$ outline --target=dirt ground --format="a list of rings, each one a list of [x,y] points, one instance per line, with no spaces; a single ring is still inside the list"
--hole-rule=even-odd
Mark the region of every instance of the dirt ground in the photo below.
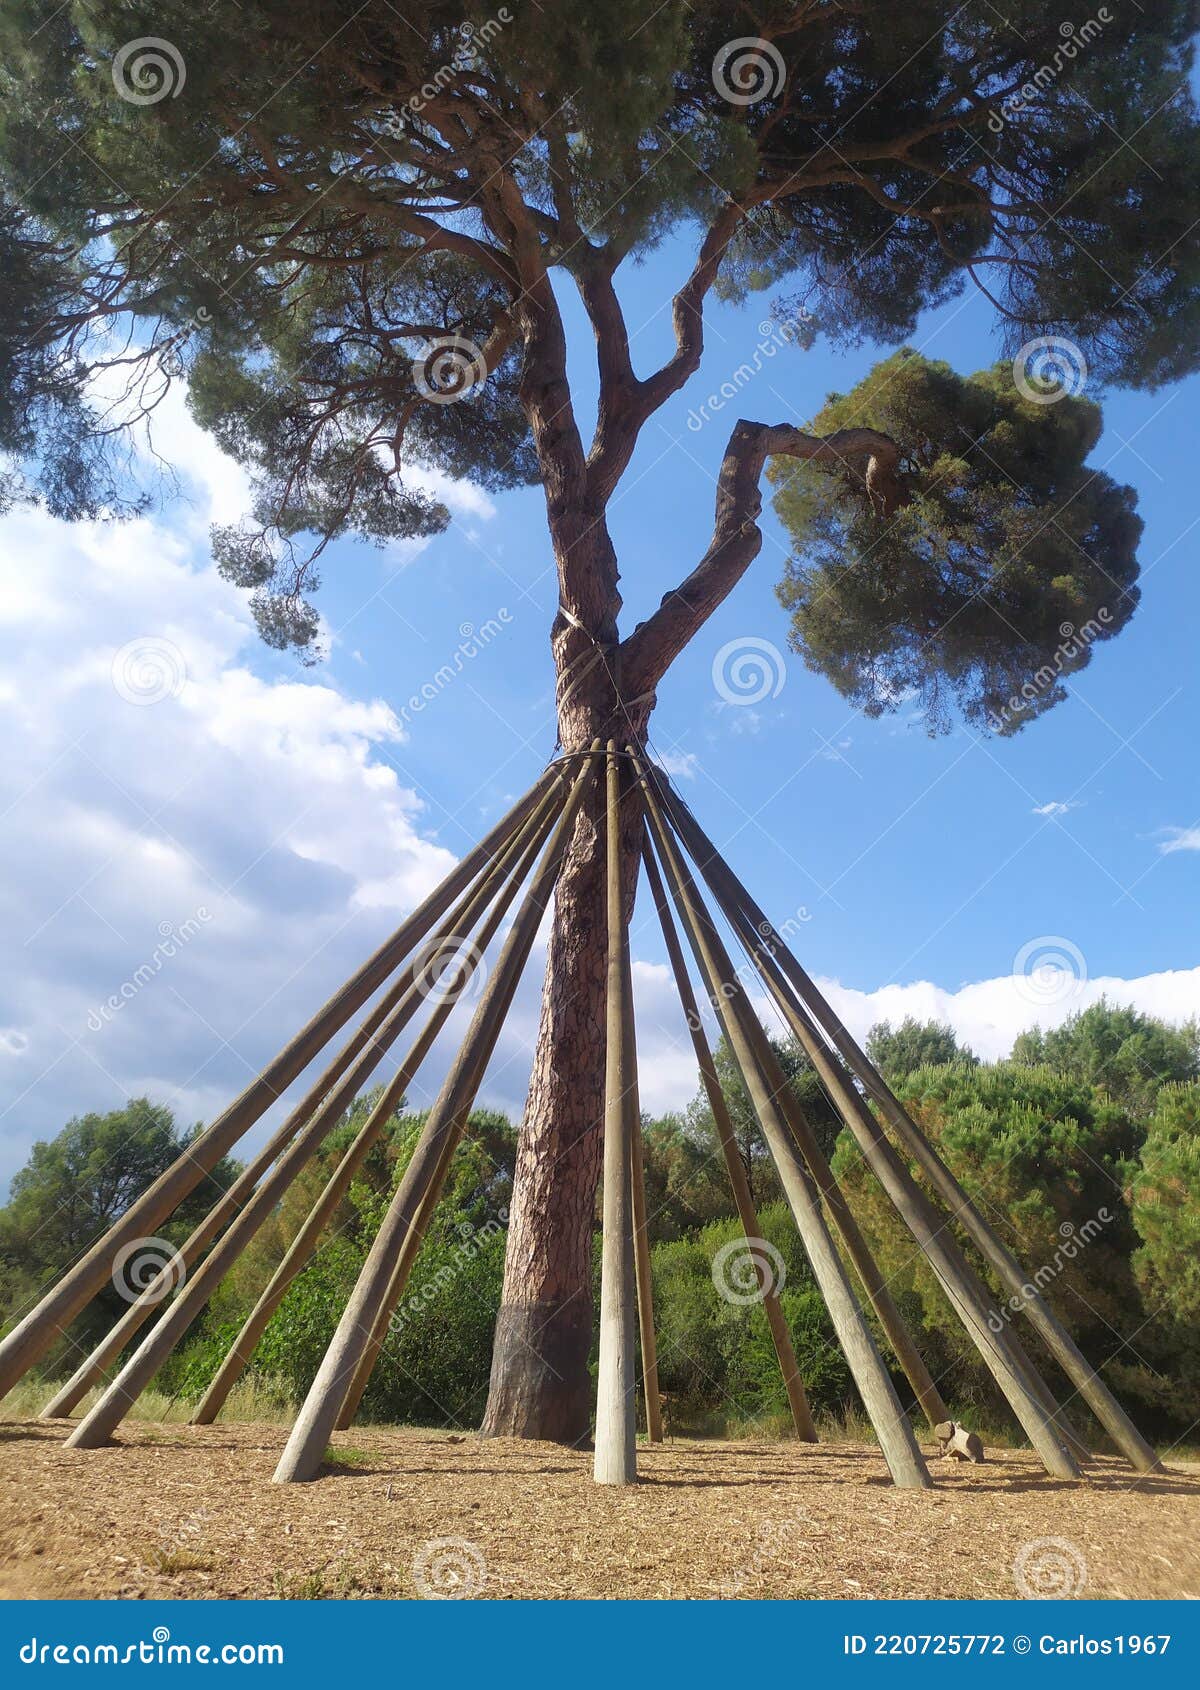
[[[364,1429],[338,1436],[339,1463],[309,1485],[274,1486],[270,1478],[286,1433],[280,1426],[233,1424],[203,1428],[128,1422],[115,1444],[99,1452],[63,1449],[64,1426],[28,1421],[0,1423],[0,1597],[250,1597],[719,1598],[1002,1597],[1032,1593],[1097,1597],[1200,1597],[1200,1466],[1189,1463],[1140,1481],[1117,1461],[1097,1460],[1089,1483],[1069,1486],[1046,1477],[1031,1453],[1001,1450],[980,1468],[931,1460],[937,1488],[919,1493],[894,1489],[876,1448],[852,1444],[674,1442],[640,1450],[638,1487],[612,1490],[591,1483],[589,1455],[551,1445],[481,1440],[415,1430]]]

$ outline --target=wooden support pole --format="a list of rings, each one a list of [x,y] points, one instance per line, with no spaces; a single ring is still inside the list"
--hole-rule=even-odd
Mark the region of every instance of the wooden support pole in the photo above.
[[[626,921],[623,964],[625,973],[624,994],[625,1026],[624,1034],[632,1072],[630,1121],[632,1224],[633,1228],[636,1300],[639,1330],[642,1381],[648,1442],[661,1443],[663,1439],[663,1421],[659,1381],[654,1311],[653,1284],[646,1197],[645,1162],[638,1076],[636,1030],[628,926]]]
[[[669,959],[696,1056],[697,1063],[715,1123],[742,1229],[748,1241],[761,1240],[762,1234],[750,1187],[736,1143],[732,1122],[705,1034],[697,1003],[663,883],[648,841],[643,839],[643,863],[660,922]],[[760,1294],[788,1398],[797,1437],[806,1443],[819,1440],[782,1307],[760,1253],[751,1251]]]
[[[770,952],[739,912],[726,907],[714,888],[715,900],[751,954],[759,974],[812,1063],[834,1105],[901,1218],[926,1257],[955,1310],[1052,1476],[1078,1478],[1080,1469],[1063,1446],[1064,1434],[1036,1388],[1000,1333],[990,1327],[987,1295],[968,1269],[946,1227],[879,1128],[864,1100],[834,1063],[809,1022],[790,997]],[[931,1428],[950,1420],[948,1410],[936,1418],[929,1408]]]
[[[475,892],[456,913],[452,935],[446,933],[436,953],[442,974],[449,973],[451,936],[464,944],[456,960],[455,989],[443,995],[343,1157],[244,1324],[193,1415],[192,1424],[211,1424],[247,1365],[269,1321],[291,1285],[317,1249],[322,1232],[347,1191],[354,1176],[401,1101],[466,984],[498,930],[562,806],[562,788],[553,788],[513,844],[521,849],[514,862],[508,853],[481,879]],[[508,879],[476,936],[467,940],[475,921],[507,871]]]
[[[463,1043],[429,1115],[281,1457],[273,1478],[277,1483],[307,1481],[316,1475],[349,1387],[373,1331],[397,1258],[449,1144],[457,1143],[511,1004],[586,792],[594,777],[594,761],[586,758],[576,773],[566,805],[505,941],[490,980],[476,1008]]]
[[[643,1391],[645,1403],[648,1441],[653,1444],[663,1442],[663,1423],[659,1384],[655,1328],[651,1255],[647,1227],[644,1146],[639,1107],[634,1113],[631,1168],[637,1309],[641,1350]],[[634,1037],[632,1025],[628,1037]]]
[[[751,955],[772,997],[807,1054],[833,1103],[929,1264],[984,1360],[1040,1453],[1050,1454],[1054,1437],[1085,1460],[1090,1457],[1010,1331],[994,1329],[989,1295],[954,1240],[947,1221],[939,1215],[875,1120],[866,1102],[790,992],[774,957],[743,914],[724,905],[714,888],[714,896]],[[1060,1476],[1075,1476],[1059,1472],[1057,1462],[1049,1470]]]
[[[931,1427],[949,1418],[948,1410],[859,1227],[791,1087],[787,1083],[757,1015],[750,1014],[750,1034],[758,1063],[768,1080],[779,1113],[801,1153],[871,1305]],[[731,962],[701,901],[696,897],[696,908],[732,980],[737,978]],[[687,883],[695,894],[695,884],[687,874]]]
[[[50,1347],[108,1279],[118,1253],[127,1244],[150,1235],[176,1209],[359,1008],[363,1006],[523,822],[561,773],[551,766],[531,789],[342,987],[242,1093],[121,1216],[0,1343],[0,1397],[4,1396]]]
[[[289,1146],[185,1285],[67,1441],[69,1448],[92,1448],[104,1444],[133,1402],[149,1383],[222,1278],[343,1113],[425,997],[416,977],[335,1087],[324,1096]]]
[[[439,1202],[454,1155],[462,1135],[447,1139],[442,1156],[406,1235],[367,1344],[349,1386],[335,1423],[334,1430],[345,1430],[353,1423],[402,1298],[430,1222]]]
[[[266,1144],[247,1165],[180,1247],[174,1258],[141,1293],[70,1378],[40,1411],[44,1420],[69,1416],[87,1391],[100,1380],[145,1322],[157,1313],[180,1274],[188,1275],[210,1242],[245,1205],[264,1174],[295,1139],[332,1087],[339,1081],[411,989],[419,968],[439,959],[441,947],[479,912],[497,888],[528,831],[562,804],[562,787],[550,784],[535,810],[516,830],[430,940],[420,948],[340,1052]],[[415,997],[409,1003],[410,1012],[418,1006]]]
[[[636,1483],[636,1385],[634,1331],[635,1277],[632,1182],[633,1158],[633,1115],[637,1107],[636,1074],[628,1033],[631,1019],[627,1006],[629,974],[620,849],[621,768],[616,744],[609,742],[606,772],[607,991],[600,1322],[594,1462],[594,1480],[603,1485]]]
[[[779,933],[727,864],[722,866],[731,892],[757,933],[771,948],[793,991],[874,1101],[904,1151],[911,1156],[1003,1284],[1021,1301],[1022,1309],[1045,1346],[1135,1469],[1148,1472],[1158,1467],[1157,1456],[1081,1352],[1039,1290],[1024,1275],[1015,1257],[998,1237],[927,1138],[902,1105],[786,945]],[[673,793],[669,793],[672,815],[694,860],[702,867],[721,862],[720,855],[690,812]]]
[[[815,1187],[794,1143],[784,1111],[786,1086],[761,1027],[662,820],[655,795],[638,760],[655,847],[689,942],[744,1078],[825,1304],[895,1484],[905,1487],[928,1488],[932,1481],[910,1426],[856,1299],[820,1208]]]
[[[334,1429],[343,1430],[352,1423],[367,1387],[441,1194],[466,1123],[465,1118],[461,1132],[446,1138],[438,1164],[423,1192],[419,1207],[406,1235],[361,1359],[348,1386]],[[524,881],[537,853],[545,843],[547,826],[529,848],[511,882],[502,905],[493,911],[481,936],[478,949],[482,951],[493,937],[516,892]],[[561,799],[555,809],[561,811]]]

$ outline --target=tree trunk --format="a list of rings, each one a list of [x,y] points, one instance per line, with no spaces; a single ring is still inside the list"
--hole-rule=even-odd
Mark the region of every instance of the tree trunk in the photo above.
[[[587,1363],[592,1337],[592,1245],[603,1144],[606,960],[604,790],[602,777],[580,816],[556,888],[537,1042],[517,1153],[502,1303],[495,1335],[484,1435],[525,1437],[578,1445],[591,1435],[592,1395]],[[565,753],[586,749],[594,738],[640,739],[649,710],[644,703],[628,714],[618,706],[608,664],[595,657],[594,641],[560,618],[553,638],[560,681],[560,735]],[[629,904],[636,884],[641,834],[639,810],[629,804],[622,829],[622,856]]]

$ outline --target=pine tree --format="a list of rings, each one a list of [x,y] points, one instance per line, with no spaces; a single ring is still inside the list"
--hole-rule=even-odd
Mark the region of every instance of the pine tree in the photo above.
[[[866,5],[765,0],[753,16],[726,0],[471,4],[256,0],[199,7],[173,0],[15,0],[5,9],[0,442],[13,455],[3,497],[36,497],[64,516],[121,510],[131,500],[96,392],[120,380],[131,416],[151,411],[169,382],[185,378],[196,418],[256,476],[253,510],[213,539],[221,570],[249,593],[265,639],[312,654],[320,626],[313,598],[326,548],[348,533],[379,543],[440,530],[448,514],[411,476],[426,465],[494,487],[541,483],[562,608],[549,631],[562,743],[570,752],[609,732],[642,734],[667,669],[757,557],[763,466],[776,457],[804,516],[783,590],[803,656],[871,710],[918,692],[935,726],[955,705],[985,723],[1031,672],[1049,670],[1051,704],[1059,625],[1113,616],[1115,632],[1137,602],[1132,496],[1081,468],[1098,422],[1089,400],[1048,407],[1046,341],[1103,381],[1153,388],[1193,368],[1198,349],[1196,116],[1187,91],[1193,7],[1182,0],[1146,0],[1108,36],[1099,16],[1067,37],[1041,3]],[[780,320],[844,343],[902,344],[921,311],[976,284],[995,301],[1027,393],[1003,369],[963,380],[908,357],[898,366],[902,403],[875,385],[829,406],[815,427],[737,420],[719,465],[712,543],[662,605],[625,632],[608,509],[646,425],[699,369],[707,299],[775,288]],[[597,815],[581,817],[558,889],[537,1051],[517,1162],[511,1235],[487,1429],[574,1439],[587,1432],[591,1225],[599,1160],[604,972]],[[622,306],[618,271],[668,238],[694,249],[670,305],[676,346],[658,369],[638,369]],[[595,434],[585,441],[571,390],[556,282],[575,285],[594,331],[600,399]],[[1038,520],[1067,522],[1064,539],[1038,539]],[[624,843],[631,890],[638,846],[632,820]]]

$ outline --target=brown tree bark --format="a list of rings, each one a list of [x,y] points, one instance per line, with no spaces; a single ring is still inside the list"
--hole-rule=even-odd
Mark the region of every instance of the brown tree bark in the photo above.
[[[539,1028],[517,1154],[502,1302],[494,1340],[489,1398],[483,1425],[484,1435],[535,1438],[574,1444],[589,1438],[593,1404],[587,1363],[593,1331],[592,1248],[603,1146],[606,975],[605,854],[602,781],[581,814],[558,881],[550,930]],[[560,731],[564,752],[578,752],[610,733],[628,738],[632,721],[640,739],[649,709],[623,710],[611,676],[612,653],[597,658],[595,644],[561,618],[554,643],[560,676]],[[632,803],[623,814],[622,865],[631,906],[641,845],[640,814]]]
[[[716,215],[692,274],[673,303],[677,353],[648,380],[637,378],[610,267],[598,254],[580,254],[578,281],[596,336],[600,396],[595,437],[586,453],[577,426],[567,374],[565,336],[535,224],[505,172],[498,169],[484,202],[490,226],[514,264],[522,289],[504,326],[518,334],[525,351],[519,396],[537,449],[561,600],[552,632],[559,734],[564,753],[580,753],[595,740],[642,744],[658,680],[743,573],[761,546],[759,477],[769,452],[861,466],[865,484],[884,509],[896,500],[894,442],[870,430],[849,430],[822,441],[790,428],[740,422],[733,432],[720,473],[713,540],[697,567],[621,645],[618,640],[618,573],[605,510],[648,417],[694,373],[703,345],[702,303],[743,212],[731,201]],[[591,1258],[603,1134],[606,942],[603,815],[595,802],[581,814],[557,884],[539,1029],[517,1155],[502,1303],[495,1334],[484,1434],[579,1443],[589,1434],[592,1406],[587,1362],[592,1333]],[[627,906],[632,907],[641,843],[640,809],[632,800],[622,808],[622,866]]]

